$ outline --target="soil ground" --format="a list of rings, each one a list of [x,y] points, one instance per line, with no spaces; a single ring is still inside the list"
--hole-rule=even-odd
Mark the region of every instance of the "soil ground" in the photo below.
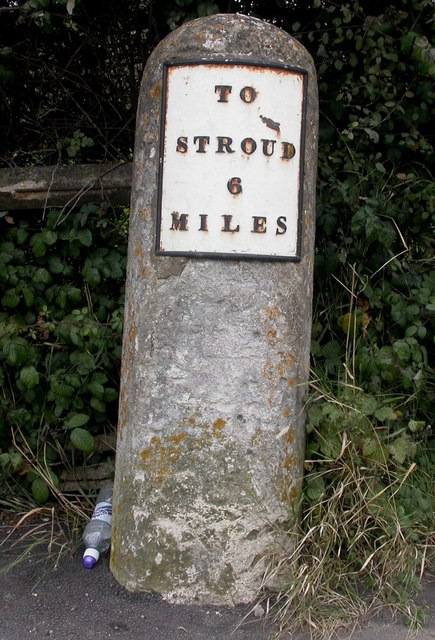
[[[155,594],[135,594],[128,592],[119,585],[110,572],[107,558],[102,558],[93,570],[82,569],[80,548],[62,553],[62,538],[51,531],[49,522],[25,525],[14,531],[14,523],[9,516],[0,518],[0,640],[47,640],[170,640],[268,640],[273,637],[275,629],[249,614],[249,607],[224,608],[211,606],[204,607],[172,605],[163,601]],[[419,640],[435,640],[435,583],[427,580],[419,600],[427,609],[428,616],[425,626],[414,635],[409,636],[408,629],[399,621],[392,621],[387,615],[364,621],[352,636],[353,640],[404,640],[411,636]],[[303,631],[285,640],[304,640],[307,636]],[[341,638],[350,638],[348,632],[342,634]]]

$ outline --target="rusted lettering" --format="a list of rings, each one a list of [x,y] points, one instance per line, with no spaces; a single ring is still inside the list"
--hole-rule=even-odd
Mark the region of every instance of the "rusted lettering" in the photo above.
[[[257,95],[257,91],[252,87],[246,86],[241,89],[240,94],[241,99],[246,103],[250,103],[254,101],[256,99]]]
[[[272,156],[274,152],[274,148],[276,141],[274,140],[262,139],[263,147],[262,146],[263,151],[263,154],[268,157]]]
[[[172,224],[169,230],[187,231],[188,214],[178,214],[180,213],[175,211],[171,213],[172,219]]]
[[[215,88],[215,93],[217,93],[219,97],[218,102],[224,102],[224,103],[228,102],[228,95],[231,94],[232,88],[232,86],[226,85],[216,85]]]
[[[177,142],[176,151],[180,153],[186,153],[188,149],[187,139],[188,138],[184,136],[180,136],[177,140]]]
[[[233,216],[231,215],[223,215],[224,223],[224,225],[222,229],[223,232],[232,232],[232,233],[241,231],[240,230],[240,228],[238,224],[235,228],[231,228],[231,224]]]
[[[242,140],[241,145],[242,150],[248,155],[250,155],[256,151],[257,145],[256,141],[252,138],[246,138]]]
[[[295,155],[295,148],[293,144],[288,142],[283,142],[281,143],[282,147],[282,154],[281,159],[286,160],[293,158]]]
[[[198,143],[197,153],[205,153],[206,151],[205,147],[210,141],[210,137],[208,136],[195,136],[194,139],[194,144]]]
[[[241,193],[242,191],[241,181],[240,177],[234,177],[227,181],[227,187],[231,194],[233,195],[237,195]]]
[[[266,233],[266,217],[253,216],[253,227],[252,232],[255,233]]]
[[[233,153],[235,152],[232,148],[231,150],[231,145],[233,141],[232,138],[224,136],[217,136],[218,146],[216,153],[223,153],[225,152],[229,153]]]

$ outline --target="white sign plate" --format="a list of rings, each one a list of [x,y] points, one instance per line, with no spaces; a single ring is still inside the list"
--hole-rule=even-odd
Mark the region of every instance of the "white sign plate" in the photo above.
[[[165,65],[162,116],[156,252],[160,255],[298,260],[300,256],[300,223],[301,219],[306,75],[304,70],[234,62],[184,62]]]

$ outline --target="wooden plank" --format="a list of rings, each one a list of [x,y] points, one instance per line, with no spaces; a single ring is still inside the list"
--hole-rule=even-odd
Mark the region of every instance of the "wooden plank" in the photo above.
[[[108,202],[114,205],[128,205],[130,201],[132,163],[116,164],[107,164],[51,166],[8,169],[0,169],[0,210],[37,209],[44,209],[48,207],[74,207],[93,202],[97,203]]]

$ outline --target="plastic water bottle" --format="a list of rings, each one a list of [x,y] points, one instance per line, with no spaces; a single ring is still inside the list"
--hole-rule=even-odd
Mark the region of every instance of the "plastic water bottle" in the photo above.
[[[102,487],[97,497],[97,503],[91,518],[84,529],[83,536],[83,541],[86,548],[83,557],[83,566],[88,569],[93,568],[98,561],[101,554],[105,552],[110,548],[111,536],[112,504],[113,482]]]

